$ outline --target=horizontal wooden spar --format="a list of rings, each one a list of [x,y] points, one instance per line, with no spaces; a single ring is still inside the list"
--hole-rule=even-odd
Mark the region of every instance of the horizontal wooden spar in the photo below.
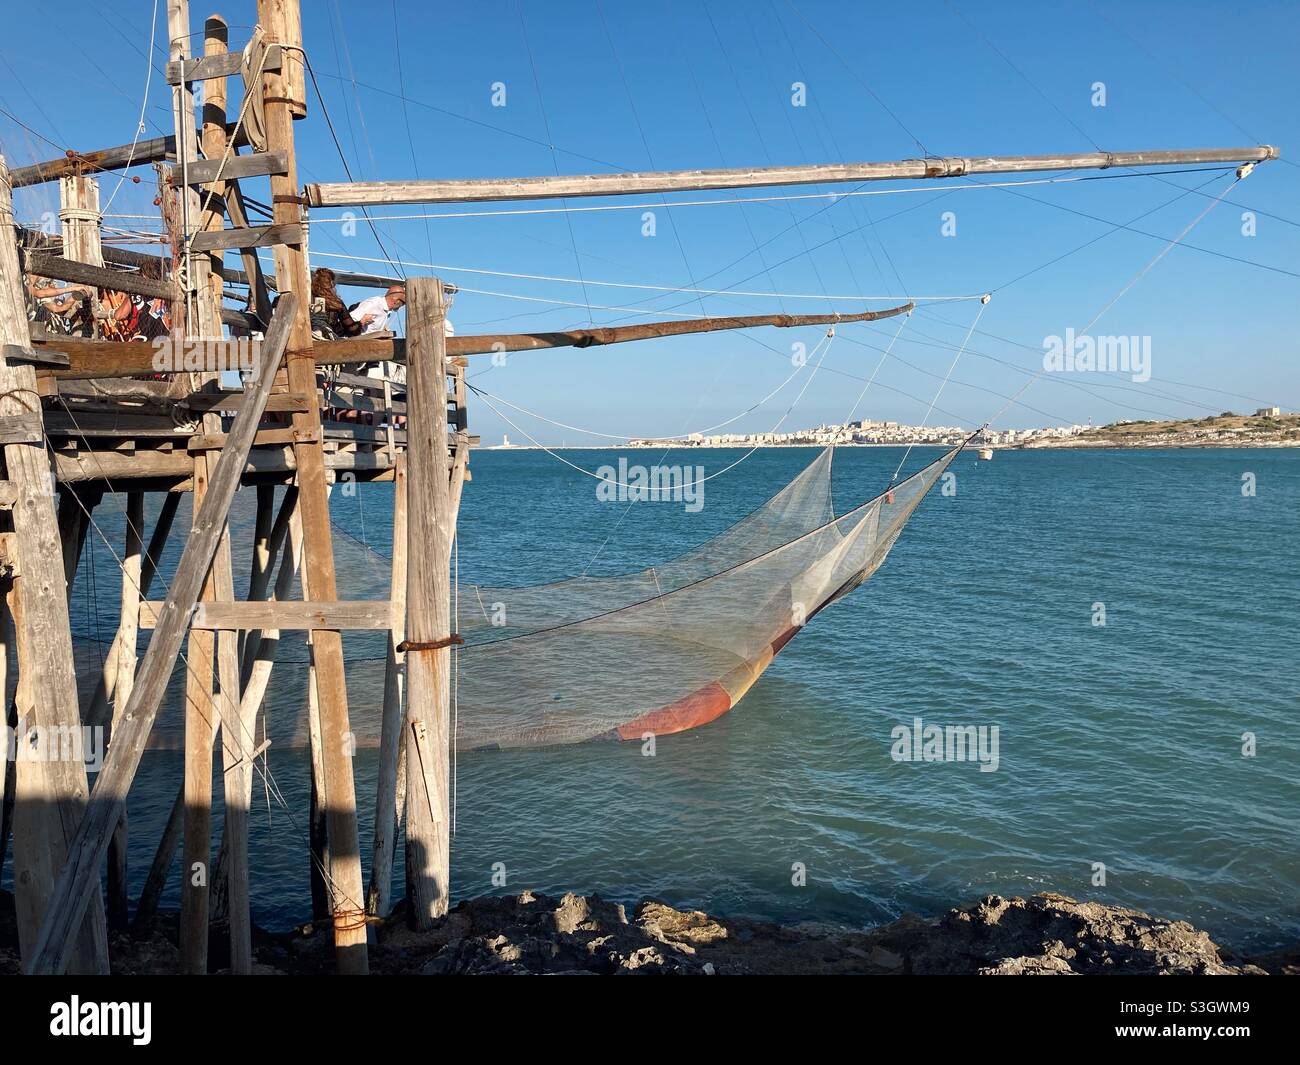
[[[559,347],[593,347],[679,335],[760,327],[790,328],[874,321],[911,312],[915,304],[910,303],[892,308],[848,314],[796,315],[783,314],[677,320],[562,332],[456,336],[445,340],[448,357]],[[70,362],[68,368],[38,369],[38,376],[72,379],[125,377],[154,372],[155,347],[149,342],[121,343],[52,336],[44,338],[33,336],[33,342],[68,354]],[[383,361],[406,362],[405,342],[399,338],[361,338],[314,342],[313,352],[317,366],[346,365]]]
[[[179,290],[170,282],[148,278],[139,273],[95,266],[41,251],[28,251],[25,256],[25,269],[32,273],[70,283],[87,285],[159,299],[174,300],[179,298]]]
[[[287,157],[285,152],[267,152],[247,155],[236,155],[218,159],[190,161],[184,168],[178,164],[170,168],[175,184],[200,185],[219,180],[224,181],[273,174],[284,174],[287,170]]]
[[[202,602],[197,605],[190,624],[191,628],[217,630],[384,630],[392,628],[394,613],[391,601],[344,601],[322,602],[283,600],[245,602]],[[140,628],[153,628],[162,603],[154,601],[140,603]]]
[[[169,62],[165,69],[166,81],[172,85],[225,77],[240,74],[244,54],[238,52],[220,52],[212,55],[205,55],[182,62],[178,61]],[[265,72],[277,72],[281,69],[282,55],[280,45],[270,45],[265,52],[265,56],[261,63],[261,69]]]
[[[54,181],[66,176],[81,174],[93,176],[99,172],[135,167],[175,158],[175,136],[165,136],[80,154],[70,149],[63,157],[9,171],[13,187],[29,186]],[[235,146],[245,146],[248,142],[246,132],[242,125],[227,125],[227,133],[235,138]]]
[[[271,225],[197,232],[190,240],[190,247],[194,252],[226,249],[247,249],[272,246],[281,244],[298,245],[302,243],[302,226],[296,222],[280,225]]]
[[[891,161],[778,167],[569,175],[497,179],[389,181],[308,184],[305,189],[310,205],[323,207],[398,204],[482,202],[619,195],[875,181],[950,178],[974,174],[1035,172],[1080,169],[1255,162],[1278,158],[1278,149],[1267,145],[1241,148],[1107,152],[1001,157],[937,157]]]
[[[591,347],[672,336],[770,326],[780,328],[845,324],[885,319],[912,312],[915,305],[910,303],[892,308],[848,314],[794,315],[784,314],[709,318],[667,321],[617,327],[608,327],[545,333],[455,337],[447,339],[447,353],[465,355],[559,347]]]

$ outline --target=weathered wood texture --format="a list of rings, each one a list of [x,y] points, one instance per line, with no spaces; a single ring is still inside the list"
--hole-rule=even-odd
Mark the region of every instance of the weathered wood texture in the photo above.
[[[895,180],[913,180],[958,177],[972,174],[1005,173],[1260,161],[1278,158],[1278,149],[1266,145],[1240,148],[1087,153],[1002,157],[938,157],[894,161],[755,168],[571,175],[497,179],[386,181],[309,184],[306,189],[311,206],[361,206],[365,205],[474,202],[600,196]]]
[[[317,630],[312,637],[313,670],[321,729],[322,795],[329,836],[329,885],[339,972],[359,974],[368,971],[364,884],[361,870],[351,740],[341,634],[333,630]],[[318,438],[316,443],[300,443],[294,447],[299,481],[299,506],[304,538],[303,585],[305,599],[333,602],[337,595],[324,459],[320,442],[320,414],[316,408],[293,416],[293,427]],[[301,100],[289,56],[298,54],[286,49],[286,71],[263,78],[267,149],[287,153],[286,174],[270,176],[274,225],[297,226],[301,220],[292,122]],[[316,389],[309,308],[310,280],[302,244],[278,244],[274,250],[277,286],[281,293],[300,295],[286,359],[288,390],[308,394]],[[268,42],[297,46],[301,39],[296,5],[279,0],[258,0],[258,20],[265,30]]]
[[[203,504],[172,580],[160,624],[153,635],[138,672],[135,687],[119,721],[115,741],[96,780],[89,808],[73,839],[30,964],[24,970],[41,974],[66,970],[72,936],[98,886],[98,870],[142,754],[187,629],[186,623],[209,568],[264,404],[254,399],[236,415],[227,449],[220,456]],[[268,396],[286,346],[297,297],[286,292],[262,347],[262,362],[249,389],[251,396]]]
[[[404,640],[405,622],[408,542],[406,458],[398,455],[394,482],[392,570],[390,576],[391,624],[386,652],[371,875],[367,898],[367,912],[373,916],[386,917],[391,909],[393,865],[399,828],[398,797],[399,758],[404,753],[405,707],[405,654],[396,650]]]
[[[595,347],[679,335],[770,326],[780,328],[832,325],[881,320],[909,313],[915,306],[910,303],[886,309],[848,314],[812,315],[768,315],[664,321],[627,326],[540,333],[475,335],[446,338],[445,349],[449,357],[557,347]],[[33,339],[69,354],[69,368],[44,370],[38,372],[59,379],[125,377],[151,372],[157,351],[152,345],[138,342],[119,344],[51,337]],[[352,365],[378,361],[406,362],[407,343],[399,339],[355,339],[313,342],[311,349],[316,366]]]
[[[441,283],[431,278],[412,278],[408,284],[409,357],[408,368],[408,521],[406,641],[417,645],[445,640],[450,634],[450,543],[446,364],[444,322],[446,311]],[[425,929],[447,912],[449,901],[449,847],[450,651],[446,648],[406,651],[408,713],[406,831],[407,894],[410,919],[416,928]]]
[[[64,570],[48,462],[42,442],[4,444],[7,478],[19,488],[11,513],[22,574],[20,591],[21,617],[15,612],[20,676],[26,700],[19,708],[20,725],[79,731],[80,720]],[[55,878],[68,872],[69,847],[86,822],[87,776],[83,762],[67,758],[22,761],[17,768],[14,817],[15,863],[24,871],[15,881],[22,962],[26,965],[39,951],[35,930],[55,913],[58,902]],[[13,212],[8,170],[0,157],[0,259],[0,342],[18,344],[26,340],[28,324],[16,244],[7,236],[13,232]],[[82,973],[108,972],[106,928],[103,902],[97,877],[85,887],[79,910],[64,928],[62,968]],[[0,417],[40,412],[34,369],[28,365],[0,365]]]

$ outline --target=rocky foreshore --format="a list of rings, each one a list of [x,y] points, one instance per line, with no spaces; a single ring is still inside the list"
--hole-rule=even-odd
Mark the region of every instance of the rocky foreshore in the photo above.
[[[745,919],[719,918],[646,899],[632,910],[598,896],[569,894],[559,898],[525,892],[516,896],[486,897],[461,902],[428,933],[411,932],[399,913],[377,929],[371,956],[371,972],[418,975],[469,974],[872,974],[1087,975],[1091,974],[1300,975],[1300,948],[1255,958],[1238,958],[1187,922],[1159,919],[1138,911],[1046,893],[1020,899],[992,896],[932,918],[908,914],[889,924],[863,931],[812,923],[781,925]],[[307,926],[286,934],[258,933],[255,941],[256,971],[265,975],[332,972],[333,952],[328,926]],[[178,970],[173,921],[163,917],[156,930],[143,940],[115,934],[110,949],[115,973],[170,973]],[[6,898],[8,913],[0,931],[0,974],[19,971],[10,898]],[[212,961],[216,966],[222,937],[214,933]]]

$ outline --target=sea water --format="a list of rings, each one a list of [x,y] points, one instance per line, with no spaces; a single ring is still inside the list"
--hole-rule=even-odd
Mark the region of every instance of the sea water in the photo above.
[[[865,585],[811,620],[732,713],[694,732],[658,738],[650,757],[639,742],[462,754],[456,759],[452,895],[577,890],[633,902],[647,896],[720,914],[872,925],[913,910],[929,915],[986,895],[1054,891],[1190,920],[1239,950],[1268,950],[1300,939],[1300,683],[1298,679],[1300,452],[1289,449],[999,451],[991,463],[965,451],[917,511],[883,568]],[[597,482],[537,450],[475,452],[461,510],[458,569],[462,583],[525,584],[638,569],[681,553],[747,514],[814,459],[813,449],[763,449],[704,485],[703,506],[600,499]],[[278,929],[309,917],[306,754],[302,749],[271,750],[269,766],[287,809],[256,779],[250,857],[254,921]],[[131,881],[137,893],[181,778],[179,752],[147,752],[129,803]],[[392,486],[375,483],[331,498],[336,535],[390,553]],[[112,638],[117,570],[102,543],[82,566],[72,612],[79,635]],[[842,511],[882,490],[904,453],[896,448],[839,448],[833,461],[836,509]],[[978,759],[898,758],[899,729],[910,734],[927,726],[997,730],[997,769]],[[627,461],[701,464],[708,476],[746,456],[742,450],[641,451],[564,451],[587,471]],[[364,867],[369,871],[376,752],[362,748],[355,759]],[[905,473],[939,455],[931,448],[909,454]],[[379,704],[378,688],[352,693],[353,703]],[[175,867],[165,905],[178,904]]]

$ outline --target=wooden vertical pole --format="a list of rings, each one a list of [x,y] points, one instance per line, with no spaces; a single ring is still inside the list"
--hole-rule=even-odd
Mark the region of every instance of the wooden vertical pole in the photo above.
[[[144,497],[142,492],[130,492],[127,498],[125,543],[122,562],[121,603],[119,630],[121,638],[116,645],[116,673],[113,724],[117,723],[133,689],[137,657],[137,642],[141,596],[140,583],[142,567],[141,553],[144,516]],[[127,820],[125,812],[115,828],[109,850],[107,889],[108,893],[107,914],[110,927],[123,930],[128,924],[127,864]],[[106,740],[111,741],[111,726],[106,732]]]
[[[189,634],[185,713],[184,833],[179,940],[182,972],[201,975],[207,972],[208,942],[213,748],[219,717],[213,682],[215,639],[212,631],[194,630]],[[178,339],[203,335],[209,315],[203,313],[198,303],[211,301],[205,272],[207,259],[187,254],[188,239],[200,226],[200,199],[195,189],[183,184],[176,189],[175,211],[163,213],[172,237],[174,263],[181,292],[180,313],[173,313],[173,335]],[[178,166],[198,158],[193,92],[183,79],[172,91]],[[168,0],[169,60],[182,63],[190,58],[188,0]],[[209,482],[207,452],[195,456],[192,499],[193,517],[200,512]],[[201,598],[212,599],[216,593],[213,570],[208,572],[202,587]]]
[[[80,175],[68,175],[60,178],[60,218],[63,240],[63,254],[65,258],[100,267],[104,265],[102,253],[98,184],[94,178]]]
[[[404,454],[395,457],[394,476],[393,542],[390,590],[394,622],[389,634],[386,656],[371,876],[367,901],[367,912],[385,918],[391,907],[392,873],[399,823],[397,812],[398,765],[402,749],[401,739],[405,728],[404,679],[405,655],[396,649],[404,641],[408,546],[406,458]]]
[[[368,968],[364,914],[365,896],[360,862],[352,756],[354,743],[349,723],[341,632],[328,630],[313,632],[312,651],[322,735],[322,772],[329,843],[329,885],[339,971],[364,974]],[[305,101],[293,99],[302,93],[292,73],[301,57],[300,16],[296,0],[258,0],[258,16],[270,42],[281,44],[289,61],[288,77],[272,74],[264,78],[264,103],[268,148],[284,152],[288,162],[285,174],[272,176],[273,220],[277,225],[302,222],[292,124],[295,112],[305,113]],[[299,439],[295,450],[304,541],[303,586],[307,599],[334,600],[337,594],[319,410],[313,403],[308,411],[293,414],[293,426]],[[316,386],[310,319],[310,283],[302,246],[279,245],[275,249],[277,287],[281,293],[292,291],[300,297],[286,357],[289,390],[306,395],[314,394]]]
[[[449,899],[449,850],[450,648],[418,649],[418,645],[446,641],[450,634],[450,584],[449,455],[447,425],[447,373],[444,326],[446,309],[441,281],[434,278],[411,278],[407,287],[408,310],[407,373],[408,403],[408,525],[406,659],[408,712],[406,832],[407,899],[413,924],[422,930],[448,911]]]
[[[231,971],[237,974],[252,972],[247,843],[249,798],[251,793],[253,734],[240,717],[238,633],[224,629],[214,635],[222,743],[225,813],[221,847],[228,860],[222,865],[227,915],[231,942]],[[202,139],[204,154],[210,160],[221,160],[227,151],[226,114],[227,85],[225,77],[205,81]],[[223,253],[218,249],[208,254],[195,283],[207,282],[206,299],[199,304],[199,334],[220,338]],[[225,529],[213,561],[211,598],[228,603],[234,599],[229,530]],[[225,181],[204,186],[199,228],[205,231],[222,230]],[[228,47],[228,28],[223,18],[214,15],[205,21],[204,50],[206,55],[224,54]],[[222,430],[220,414],[204,415],[203,432],[218,435]],[[208,475],[217,459],[214,452],[205,452],[194,460],[206,462]],[[217,384],[218,374],[207,376],[206,384]]]
[[[49,462],[43,442],[6,444],[3,449],[7,478],[18,485],[18,496],[11,511],[22,574],[22,618],[15,616],[20,678],[30,699],[30,713],[24,717],[21,704],[19,723],[80,732],[80,719],[62,553],[58,535]],[[35,947],[34,935],[54,897],[53,888],[86,807],[88,788],[84,763],[66,757],[51,761],[25,762],[17,767],[14,822],[15,866],[22,870],[15,883],[20,932],[25,925],[30,933],[19,937],[24,964]],[[0,157],[0,343],[27,346],[30,341],[22,278],[19,269],[8,169]],[[106,973],[108,969],[106,927],[101,892],[95,883],[68,963],[71,972]],[[41,413],[34,369],[29,365],[11,365],[0,356],[0,417]]]

